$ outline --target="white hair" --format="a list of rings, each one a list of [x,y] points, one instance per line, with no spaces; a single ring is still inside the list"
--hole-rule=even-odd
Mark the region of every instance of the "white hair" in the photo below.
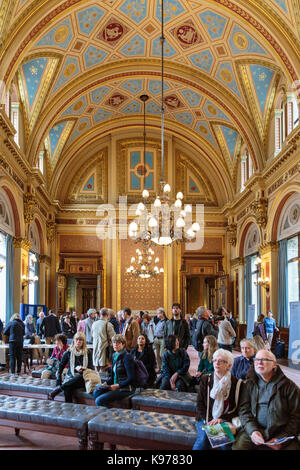
[[[224,358],[226,358],[227,363],[232,367],[234,361],[234,357],[232,353],[229,351],[221,348],[217,350],[216,350],[213,355],[213,359],[215,359],[219,356],[221,356]]]
[[[91,308],[87,311],[88,318],[91,314],[97,313],[96,310],[97,309]]]

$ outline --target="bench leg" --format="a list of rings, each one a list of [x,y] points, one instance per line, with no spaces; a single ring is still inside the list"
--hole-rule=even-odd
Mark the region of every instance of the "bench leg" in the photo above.
[[[20,433],[20,429],[19,428],[15,428],[15,435],[18,437]]]
[[[88,439],[87,438],[87,433],[84,431],[79,431],[78,430],[77,435],[79,439],[79,450],[87,450]]]
[[[89,435],[89,450],[103,450],[104,446],[104,443],[98,442],[98,433],[94,432],[90,432]]]
[[[110,450],[115,451],[116,449],[116,445],[114,444],[109,444],[109,446]]]

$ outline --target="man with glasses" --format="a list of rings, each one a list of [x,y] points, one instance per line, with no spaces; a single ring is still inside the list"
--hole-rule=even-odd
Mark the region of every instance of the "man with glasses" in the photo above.
[[[256,450],[260,449],[265,450],[271,449],[276,450],[299,450],[299,444],[297,438],[300,420],[300,391],[296,384],[286,377],[276,362],[276,358],[272,352],[265,350],[261,350],[257,352],[254,361],[254,368],[249,370],[248,375],[248,380],[243,386],[240,404],[239,415],[242,427],[233,446],[233,450]],[[276,443],[279,438],[295,437],[283,443]]]

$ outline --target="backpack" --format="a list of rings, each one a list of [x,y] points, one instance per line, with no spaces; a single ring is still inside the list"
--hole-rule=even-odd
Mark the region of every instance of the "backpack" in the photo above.
[[[148,372],[144,364],[141,360],[135,359],[134,358],[135,372],[135,386],[137,387],[144,388],[148,380],[149,376]]]
[[[204,337],[203,334],[203,330],[204,320],[200,319],[199,321],[203,320],[200,328],[198,331],[197,325],[193,335],[192,340],[192,344],[196,350],[200,352],[201,351],[203,350],[203,346],[202,345]]]

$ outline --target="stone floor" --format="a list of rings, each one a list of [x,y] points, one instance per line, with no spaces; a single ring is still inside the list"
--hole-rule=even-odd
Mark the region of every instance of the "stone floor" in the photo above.
[[[19,437],[15,436],[13,428],[0,427],[0,450],[78,450],[77,439],[69,437],[53,435],[44,433],[21,430]],[[300,386],[300,369],[288,367],[288,360],[279,360],[280,366],[285,374],[299,386]],[[199,360],[198,358],[198,354],[191,345],[188,350],[191,361],[190,372],[193,375],[197,369]],[[238,356],[240,353],[234,350],[234,356]],[[7,371],[1,371],[0,374],[7,374]],[[35,369],[43,367],[34,365]],[[120,447],[120,449],[126,450],[126,447]]]

